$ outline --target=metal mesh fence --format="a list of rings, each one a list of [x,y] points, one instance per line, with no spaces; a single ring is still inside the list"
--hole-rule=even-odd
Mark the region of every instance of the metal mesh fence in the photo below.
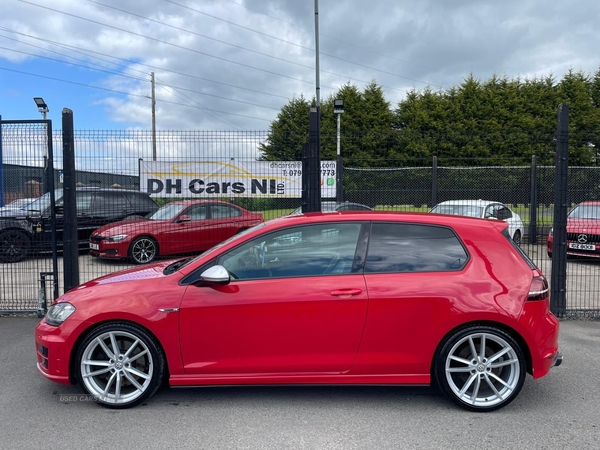
[[[261,161],[260,145],[269,137],[267,132],[158,132],[155,141],[150,131],[120,130],[116,131],[75,131],[76,177],[78,186],[89,189],[113,189],[147,193],[160,206],[184,199],[210,198],[262,214],[265,219],[282,216],[301,206],[301,163],[289,160],[287,165],[276,161]],[[547,276],[551,276],[551,261],[547,254],[547,239],[552,226],[554,210],[554,167],[547,164],[547,154],[544,165],[535,167],[536,177],[532,179],[533,168],[531,162],[509,158],[390,158],[380,157],[376,168],[371,157],[362,159],[357,156],[344,159],[344,200],[383,210],[428,212],[437,203],[450,200],[480,199],[505,203],[523,222],[522,247]],[[5,204],[20,198],[35,198],[44,193],[44,160],[46,145],[43,126],[39,125],[2,126],[4,195]],[[29,257],[14,263],[0,262],[0,311],[37,309],[40,273],[52,271],[48,247],[33,243]],[[600,258],[573,258],[568,260],[568,310],[574,314],[600,314]],[[569,203],[572,207],[583,200],[600,199],[600,167],[592,166],[569,168]],[[98,258],[90,256],[86,245],[79,254],[79,281],[84,282],[135,264],[128,252],[118,254],[119,258]],[[63,181],[61,132],[53,133],[55,186],[61,188]],[[323,167],[324,202],[335,199],[334,174],[331,167]],[[322,152],[322,161],[335,160],[335,149],[325,146]],[[58,253],[59,287],[62,294],[62,254]],[[350,142],[346,135],[342,143],[360,148],[360,142]],[[202,250],[186,250],[180,254],[194,254]],[[34,234],[37,223],[28,224]],[[81,242],[90,242],[85,235]],[[536,199],[532,205],[532,190]]]
[[[52,272],[53,268],[49,243],[32,237],[41,234],[42,226],[38,212],[32,212],[28,221],[25,213],[17,208],[38,198],[44,191],[44,168],[47,162],[47,140],[46,125],[38,123],[24,123],[2,125],[2,154],[4,187],[3,185],[5,207],[0,209],[0,245],[5,259],[17,258],[20,253],[26,253],[24,259],[16,266],[0,260],[0,310],[36,310],[38,305],[38,290],[40,274]]]

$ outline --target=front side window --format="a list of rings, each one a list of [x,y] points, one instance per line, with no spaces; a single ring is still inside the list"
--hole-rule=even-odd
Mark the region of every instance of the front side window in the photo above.
[[[171,203],[165,205],[157,210],[157,211],[148,218],[151,220],[171,220],[175,218],[181,211],[184,207],[184,205],[177,203]]]
[[[217,262],[225,267],[234,279],[249,279],[335,275],[352,273],[354,258],[362,223],[328,223],[300,226],[274,232],[252,240],[221,256]]]
[[[189,215],[191,220],[192,221],[205,220],[206,218],[206,206],[204,205],[201,205],[197,206],[193,206],[187,209],[183,214],[185,215]]]
[[[465,265],[469,256],[452,229],[446,227],[416,224],[392,223],[374,223],[372,227],[365,267],[365,273],[431,272],[461,270]]]
[[[507,220],[511,218],[512,218],[512,214],[511,210],[507,207],[503,205],[499,205],[498,208],[497,214],[497,218],[500,220]]]

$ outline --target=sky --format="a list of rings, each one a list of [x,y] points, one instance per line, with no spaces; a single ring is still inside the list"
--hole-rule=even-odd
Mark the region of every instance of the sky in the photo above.
[[[158,130],[267,130],[283,106],[295,97],[313,98],[317,93],[315,13],[315,0],[0,0],[0,115],[4,120],[41,119],[33,98],[42,97],[48,105],[54,129],[61,129],[62,108],[72,109],[75,129],[87,130],[151,129],[151,71],[156,75],[156,126]],[[410,89],[447,89],[460,84],[470,74],[483,81],[494,75],[527,78],[553,76],[559,79],[570,69],[592,75],[600,68],[600,34],[597,26],[600,4],[597,0],[502,0],[320,0],[318,4],[320,99],[325,100],[348,82],[361,89],[373,80],[383,87],[386,98],[394,108]]]

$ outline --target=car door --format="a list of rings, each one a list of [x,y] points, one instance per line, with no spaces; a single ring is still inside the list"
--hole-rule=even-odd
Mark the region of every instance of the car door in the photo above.
[[[363,260],[356,250],[361,227],[360,223],[316,224],[296,227],[253,239],[218,257],[213,262],[228,269],[233,280],[227,285],[206,285],[191,283],[186,290],[180,309],[180,342],[185,371],[191,374],[225,374],[323,372],[339,373],[349,370],[353,363],[363,331],[368,301],[365,282],[360,265]]]
[[[243,217],[241,210],[232,205],[222,204],[212,204],[210,207],[210,214],[207,223],[207,228],[204,233],[205,242],[209,245],[205,248],[209,248],[236,234],[240,229],[240,222]]]
[[[93,224],[93,219],[91,215],[92,205],[92,197],[93,195],[91,191],[76,191],[77,228],[78,240],[80,244],[87,243],[90,233],[96,228]],[[64,237],[65,216],[64,218],[64,197],[56,198],[56,219],[57,241],[62,244]],[[50,225],[50,210],[46,214],[48,218],[47,224]],[[51,227],[49,225],[45,231],[49,235],[51,231]]]
[[[208,209],[208,205],[201,204],[199,205],[192,205],[184,210],[173,223],[167,242],[171,253],[182,253],[200,251],[210,248],[212,244],[206,241],[209,228]],[[182,216],[188,216],[190,220],[181,221]]]
[[[385,374],[429,374],[433,355],[442,337],[445,319],[452,316],[456,297],[462,295],[461,289],[478,280],[467,279],[464,269],[469,260],[468,254],[453,230],[447,227],[418,224],[373,222],[365,265],[365,277],[369,295],[369,311],[361,344],[353,370]]]

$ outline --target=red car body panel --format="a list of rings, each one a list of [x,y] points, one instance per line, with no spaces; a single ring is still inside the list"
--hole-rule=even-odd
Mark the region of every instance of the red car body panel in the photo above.
[[[160,256],[199,252],[206,250],[241,231],[264,221],[261,213],[252,212],[229,203],[211,200],[200,200],[198,201],[186,201],[172,202],[172,204],[183,205],[184,209],[171,220],[160,220],[138,219],[113,223],[99,228],[92,233],[90,241],[98,245],[98,249],[90,249],[90,255],[99,257],[120,259],[128,257],[130,246],[134,239],[141,236],[148,236],[157,240]],[[186,215],[186,208],[195,205],[220,205],[234,206],[242,215],[233,217],[213,218],[202,220],[180,221],[181,217]],[[127,238],[119,242],[110,242],[105,239],[98,239],[102,236],[112,236],[126,234]]]
[[[162,274],[169,261],[131,269],[91,281],[63,295],[58,301],[72,303],[77,309],[60,327],[49,326],[43,318],[36,330],[36,344],[48,348],[48,368],[40,363],[43,357],[38,350],[38,369],[46,378],[65,383],[74,381],[69,369],[76,354],[78,342],[96,325],[110,321],[130,321],[145,327],[159,342],[166,356],[171,386],[207,385],[309,383],[338,384],[429,384],[435,353],[446,335],[464,324],[494,324],[510,332],[523,346],[531,373],[538,378],[548,373],[558,349],[559,322],[549,310],[549,300],[527,301],[532,278],[542,274],[531,267],[511,246],[510,241],[497,230],[506,228],[506,223],[453,216],[422,214],[362,212],[291,216],[270,221],[242,237],[237,237],[202,255],[170,275]],[[226,285],[201,286],[182,284],[181,280],[219,255],[260,234],[290,225],[330,221],[364,221],[376,221],[428,223],[453,227],[471,257],[462,270],[448,272],[422,273],[356,274],[232,282]]]

